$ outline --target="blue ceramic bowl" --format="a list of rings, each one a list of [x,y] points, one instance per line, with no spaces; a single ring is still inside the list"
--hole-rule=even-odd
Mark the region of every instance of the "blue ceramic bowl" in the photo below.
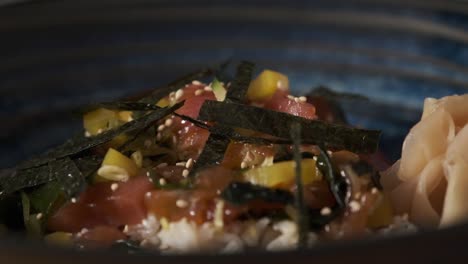
[[[323,1],[186,1],[104,0],[98,1],[82,0],[78,1],[35,1],[10,4],[0,7],[0,119],[2,126],[0,133],[0,167],[12,166],[19,161],[61,142],[81,126],[81,117],[70,111],[78,106],[97,101],[106,101],[134,94],[165,84],[180,75],[204,66],[218,63],[230,58],[234,61],[245,59],[257,62],[257,69],[270,68],[289,75],[293,92],[301,95],[320,85],[329,86],[333,91],[358,93],[369,97],[369,101],[342,100],[342,104],[349,120],[355,125],[383,130],[382,149],[393,160],[398,158],[404,136],[412,125],[419,119],[424,98],[465,93],[468,87],[468,5],[460,1],[367,1],[363,0]],[[437,245],[435,238],[450,237],[449,233],[435,232],[433,237],[425,239],[428,247]],[[464,227],[457,231],[467,241],[467,231]],[[354,255],[345,245],[340,253]]]

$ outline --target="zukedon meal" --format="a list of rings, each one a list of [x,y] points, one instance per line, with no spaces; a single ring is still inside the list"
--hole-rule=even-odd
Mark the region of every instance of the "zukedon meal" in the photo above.
[[[426,99],[421,121],[412,128],[403,145],[401,159],[391,167],[378,148],[381,131],[363,129],[350,126],[337,102],[324,87],[304,96],[296,97],[290,93],[288,77],[276,71],[264,70],[254,77],[254,63],[243,61],[238,66],[233,77],[225,72],[225,65],[197,71],[136,99],[92,104],[83,110],[83,130],[61,145],[0,173],[0,226],[4,233],[21,233],[50,243],[82,249],[108,248],[130,252],[151,251],[169,254],[201,252],[230,253],[258,250],[276,251],[310,247],[328,241],[414,232],[421,228],[435,228],[461,222],[468,217],[468,178],[465,174],[468,169],[468,96],[451,96],[440,99]]]

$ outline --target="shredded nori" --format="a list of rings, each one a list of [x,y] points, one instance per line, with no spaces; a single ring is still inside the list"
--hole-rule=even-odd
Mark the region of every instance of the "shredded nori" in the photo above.
[[[139,118],[124,124],[121,126],[111,130],[106,131],[98,135],[91,137],[86,137],[83,135],[70,140],[48,152],[47,154],[34,158],[19,165],[18,168],[25,169],[39,166],[58,159],[73,155],[109,141],[118,135],[136,130],[142,129],[159,120],[172,113],[183,105],[183,101],[171,107],[158,109],[150,113]]]
[[[253,71],[255,66],[256,65],[252,63],[247,61],[242,61],[238,66],[235,78],[231,84],[227,92],[225,102],[235,102],[240,103],[244,102],[247,91],[252,78]]]
[[[80,193],[84,190],[86,186],[86,182],[85,178],[74,162],[70,158],[66,157],[59,160],[55,160],[48,163],[49,168],[54,179],[57,179],[60,184],[63,191],[68,198],[75,197],[79,193]]]
[[[298,213],[297,220],[298,229],[299,235],[299,246],[304,248],[307,247],[308,231],[308,214],[306,206],[304,202],[303,186],[302,177],[302,168],[301,170],[302,157],[300,149],[301,143],[301,127],[299,123],[293,123],[290,129],[291,133],[291,138],[293,142],[293,156],[295,163],[295,176],[296,190],[295,205]]]
[[[359,129],[341,125],[331,124],[316,120],[312,120],[284,113],[243,104],[212,101],[205,101],[200,110],[199,119],[206,121],[212,121],[229,126],[253,130],[269,134],[284,139],[289,138],[289,129],[293,123],[300,123],[302,128],[301,137],[303,143],[310,144],[321,144],[328,149],[346,149],[358,153],[370,153],[375,152],[378,146],[380,131],[372,130]]]
[[[175,111],[182,106],[184,102],[181,102],[171,107],[159,109],[152,112],[125,124],[120,127],[107,131],[93,137],[76,137],[70,140],[58,147],[37,158],[32,159],[21,164],[15,169],[6,171],[6,173],[2,172],[0,180],[0,198],[6,195],[25,188],[40,185],[56,179],[58,175],[67,171],[57,171],[60,166],[48,166],[48,164],[66,158],[71,158],[79,153],[101,144],[109,141],[119,134],[126,133],[138,132]],[[76,176],[79,170],[81,173],[80,167],[84,170],[82,175],[88,176],[94,172],[99,164],[100,159],[96,157],[91,157],[87,158],[78,158],[77,165],[71,165],[71,163],[66,163],[71,170],[65,175],[72,174],[73,178],[60,180],[64,185],[68,195],[75,194],[84,188],[82,184],[81,177]],[[73,182],[73,186],[68,185]],[[53,168],[57,170],[50,170]]]
[[[225,200],[234,204],[242,205],[252,201],[258,200],[263,201],[269,203],[292,204],[294,203],[294,196],[288,191],[283,190],[279,189],[273,189],[257,185],[252,184],[247,182],[231,182],[223,191],[220,196]]]
[[[191,171],[189,176],[193,177],[200,169],[215,165],[220,164],[224,158],[224,155],[231,140],[224,136],[214,133],[210,133],[209,137],[205,144],[203,150],[197,159]],[[233,130],[230,128],[220,127],[217,129],[222,130],[220,129]]]

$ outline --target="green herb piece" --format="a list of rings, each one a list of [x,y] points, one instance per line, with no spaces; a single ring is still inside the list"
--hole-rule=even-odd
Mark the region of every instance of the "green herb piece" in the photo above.
[[[42,232],[42,226],[39,215],[31,215],[30,212],[30,201],[26,193],[22,192],[21,193],[21,197],[23,209],[23,213],[24,225],[27,231],[28,235],[35,237],[37,237],[41,236]]]
[[[252,201],[259,200],[269,203],[291,204],[294,203],[294,199],[293,195],[289,192],[284,190],[278,189],[273,189],[261,186],[255,185],[245,182],[231,182],[223,191],[220,196],[225,200],[230,202],[234,204],[242,205]]]
[[[293,156],[295,163],[295,176],[296,190],[295,205],[298,213],[297,220],[298,229],[299,235],[299,246],[303,248],[307,247],[308,233],[308,214],[307,209],[304,202],[303,186],[302,177],[302,171],[301,167],[302,163],[302,158],[300,149],[301,143],[301,127],[299,123],[293,123],[290,129],[291,133],[291,138],[293,142]]]
[[[30,193],[29,194],[29,199],[32,206],[36,211],[43,214],[45,219],[47,218],[52,211],[53,207],[55,203],[59,198],[59,197],[63,196],[62,184],[57,181],[52,181],[39,187]]]
[[[369,153],[374,152],[377,148],[380,135],[380,131],[359,129],[341,125],[327,123],[320,121],[307,119],[289,114],[237,103],[229,103],[213,101],[205,101],[200,110],[199,119],[205,121],[213,121],[227,126],[238,127],[257,131],[275,136],[284,139],[289,138],[289,129],[293,123],[300,123],[302,128],[301,133],[302,142],[308,144],[322,144],[328,149],[346,149],[353,152],[360,153]]]
[[[236,102],[240,103],[245,101],[245,96],[252,78],[253,72],[255,66],[253,63],[246,61],[242,61],[238,66],[235,78],[231,84],[227,92],[226,101],[231,102]]]
[[[221,83],[217,78],[214,78],[214,79],[211,85],[213,92],[218,102],[219,101],[223,101],[225,100],[227,91],[226,90]]]

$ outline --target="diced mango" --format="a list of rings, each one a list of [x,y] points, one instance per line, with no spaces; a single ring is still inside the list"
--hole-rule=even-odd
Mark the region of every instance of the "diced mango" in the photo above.
[[[166,97],[161,99],[155,104],[159,107],[166,107],[170,105],[170,100]]]
[[[137,164],[131,159],[127,157],[118,151],[110,147],[105,156],[101,167],[98,171],[98,175],[104,178],[111,180],[116,180],[127,181],[128,177],[132,177],[137,175],[139,170]]]
[[[129,122],[133,120],[133,112],[131,111],[119,111],[118,113],[118,117],[120,121],[125,122]]]
[[[117,113],[114,111],[103,108],[100,108],[85,114],[83,118],[83,125],[87,132],[91,135],[96,135],[111,128],[119,126],[120,122]]]
[[[289,81],[287,76],[275,71],[269,70],[264,70],[258,77],[251,82],[247,92],[247,98],[252,101],[262,101],[267,100],[273,96],[277,89],[285,90],[289,90]]]
[[[390,200],[387,196],[381,193],[380,193],[378,198],[377,203],[373,211],[371,211],[369,216],[368,217],[368,221],[367,223],[368,227],[373,228],[377,228],[386,226],[390,225],[393,221],[393,211]]]
[[[285,161],[276,163],[270,166],[254,168],[246,171],[242,174],[242,179],[251,183],[268,187],[287,188],[293,185],[295,180],[295,161]],[[301,163],[302,177],[303,184],[308,184],[316,180],[322,180],[322,175],[316,166],[314,159],[303,159]]]
[[[49,234],[44,237],[44,240],[46,243],[58,246],[64,246],[68,247],[73,245],[72,235],[71,233],[61,232],[56,232]]]

